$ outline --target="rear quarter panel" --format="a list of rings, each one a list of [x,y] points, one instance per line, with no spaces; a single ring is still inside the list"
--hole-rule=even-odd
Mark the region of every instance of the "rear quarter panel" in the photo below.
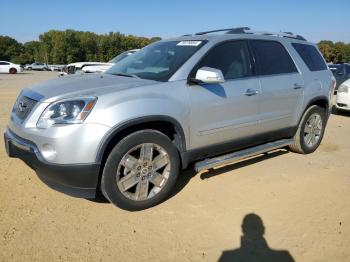
[[[332,81],[334,78],[331,70],[314,71],[310,71],[309,69],[292,45],[293,41],[289,41],[287,47],[295,62],[298,68],[302,73],[303,78],[304,82],[303,97],[304,97],[303,102],[298,109],[298,112],[293,120],[293,125],[297,126],[302,115],[309,103],[316,98],[323,98],[327,99],[330,107],[331,107],[331,97],[333,92],[332,88]],[[306,44],[311,44],[307,43],[298,41],[297,43]]]

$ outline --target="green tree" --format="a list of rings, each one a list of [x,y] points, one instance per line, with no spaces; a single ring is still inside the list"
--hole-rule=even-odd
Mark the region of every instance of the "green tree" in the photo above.
[[[0,60],[3,60],[10,61],[15,57],[19,56],[23,51],[23,45],[20,43],[19,43],[14,39],[10,37],[6,36],[0,36]]]

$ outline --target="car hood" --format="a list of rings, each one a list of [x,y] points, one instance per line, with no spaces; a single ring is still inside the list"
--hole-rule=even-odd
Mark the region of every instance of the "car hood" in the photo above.
[[[65,98],[87,96],[100,96],[126,89],[149,85],[160,83],[155,81],[143,79],[119,76],[107,74],[85,74],[81,75],[75,75],[58,78],[34,85],[23,90],[32,97],[43,102],[51,102]]]

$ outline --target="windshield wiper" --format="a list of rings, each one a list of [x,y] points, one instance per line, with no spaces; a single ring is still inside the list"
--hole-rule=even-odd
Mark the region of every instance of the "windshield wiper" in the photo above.
[[[129,77],[136,78],[140,78],[138,76],[134,74],[120,73],[113,73],[112,75],[120,76]]]

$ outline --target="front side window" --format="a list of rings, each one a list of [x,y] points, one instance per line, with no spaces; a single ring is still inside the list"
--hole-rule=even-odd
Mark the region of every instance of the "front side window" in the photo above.
[[[312,71],[316,71],[327,70],[327,66],[318,50],[312,45],[293,43],[293,46],[300,56],[311,72]]]
[[[168,81],[173,74],[198,50],[205,44],[205,41],[192,40],[187,41],[174,41],[156,42],[125,58],[106,71],[107,74],[130,76],[135,76],[140,78],[158,81]]]
[[[7,62],[0,62],[0,65],[9,65],[9,63]]]
[[[281,43],[275,41],[257,40],[253,40],[250,42],[253,50],[257,66],[257,73],[260,75],[272,75],[279,74],[294,73],[298,72],[298,71],[293,61],[288,53]]]
[[[234,79],[251,76],[252,74],[250,59],[249,53],[246,41],[232,41],[230,42],[222,43],[212,48],[204,58],[195,68],[195,70],[191,73],[194,74],[200,67],[209,67],[221,70],[225,79],[225,80]]]

